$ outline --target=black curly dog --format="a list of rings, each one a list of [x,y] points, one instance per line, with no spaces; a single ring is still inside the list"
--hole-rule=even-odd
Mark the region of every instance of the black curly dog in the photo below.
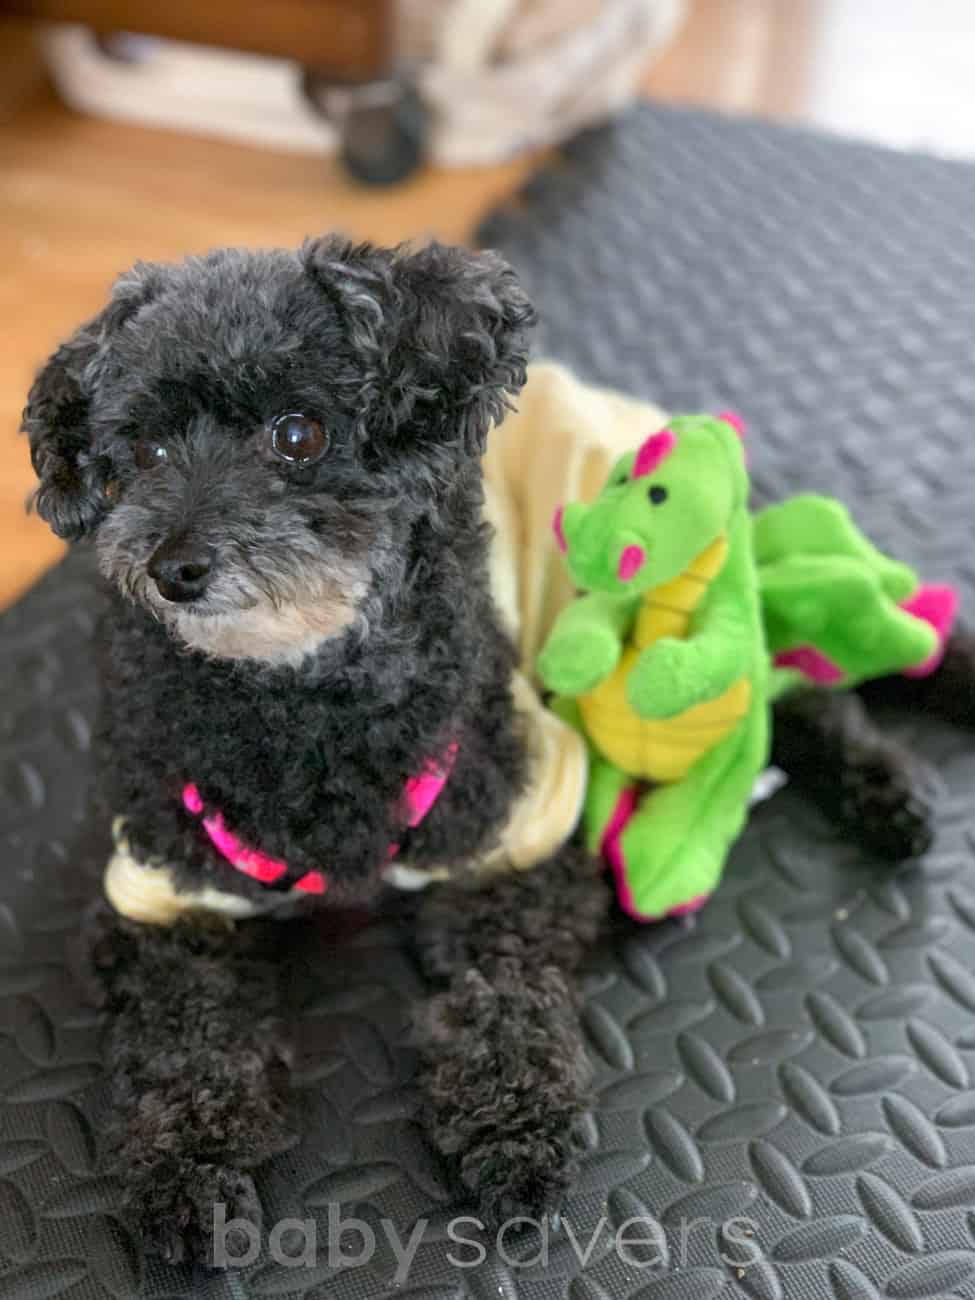
[[[93,537],[101,568],[116,592],[102,635],[105,700],[98,745],[101,815],[123,814],[130,848],[142,863],[165,864],[184,890],[209,886],[287,912],[295,900],[361,905],[378,897],[391,843],[412,868],[457,867],[456,879],[425,896],[414,927],[421,955],[441,989],[417,1018],[425,1032],[422,1074],[432,1140],[487,1215],[554,1212],[575,1174],[573,1127],[588,1103],[588,1066],[574,1006],[573,972],[598,932],[609,898],[594,862],[574,847],[532,871],[473,882],[461,869],[495,840],[524,781],[525,754],[509,689],[514,656],[489,596],[480,460],[488,430],[523,383],[532,310],[510,269],[497,257],[441,247],[388,251],[324,237],[295,252],[221,251],[174,266],[139,265],[117,282],[108,306],[58,349],[36,379],[24,417],[38,478],[37,509],[62,538]],[[108,1055],[115,1117],[109,1143],[148,1245],[169,1257],[210,1258],[213,1203],[226,1202],[228,1217],[260,1215],[249,1169],[289,1142],[288,1043],[279,1018],[287,929],[276,920],[183,919],[170,928],[137,925],[102,908],[85,938],[110,1020]],[[776,758],[832,812],[888,856],[903,857],[925,848],[930,810],[914,760],[872,729],[855,696],[812,694],[783,707]],[[209,817],[219,815],[241,840],[284,866],[271,884],[252,879],[225,861],[182,796],[192,782]],[[401,800],[407,778],[456,745],[450,778],[426,819],[404,835]],[[294,890],[322,871],[324,896]]]

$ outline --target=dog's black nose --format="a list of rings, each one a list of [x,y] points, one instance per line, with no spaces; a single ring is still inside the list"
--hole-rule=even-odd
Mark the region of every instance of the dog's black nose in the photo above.
[[[152,556],[147,567],[148,573],[155,581],[160,594],[167,600],[182,603],[196,600],[203,594],[208,584],[213,566],[213,556],[210,548],[183,538],[177,538],[163,543]]]

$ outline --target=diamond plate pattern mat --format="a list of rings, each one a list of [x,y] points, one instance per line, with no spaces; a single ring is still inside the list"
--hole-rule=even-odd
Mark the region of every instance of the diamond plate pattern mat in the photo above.
[[[281,1244],[307,1261],[294,1268],[265,1255],[240,1272],[208,1277],[142,1260],[119,1206],[119,1188],[96,1171],[95,1146],[103,1097],[96,1023],[65,971],[64,950],[104,859],[105,841],[85,820],[88,739],[97,692],[89,645],[99,595],[89,556],[80,550],[0,620],[0,1300],[297,1297],[312,1300],[854,1300],[975,1297],[975,750],[965,737],[911,718],[896,721],[937,764],[943,785],[941,835],[926,861],[896,874],[857,855],[788,788],[757,811],[715,900],[696,920],[641,929],[621,922],[586,970],[584,1019],[596,1071],[597,1103],[583,1128],[584,1175],[548,1248],[527,1225],[497,1246],[466,1224],[454,1231],[487,1247],[485,1259],[450,1240],[450,1221],[462,1213],[418,1128],[407,1004],[423,988],[394,915],[333,940],[310,925],[301,930],[299,1080],[307,1135],[267,1167],[259,1183],[270,1225],[287,1218],[315,1223],[317,1258],[308,1260],[305,1232]],[[774,128],[646,107],[612,130],[583,137],[484,232],[508,252],[539,296],[547,349],[591,377],[686,408],[736,406],[750,419],[753,476],[763,498],[814,487],[844,495],[876,538],[975,596],[970,534],[975,443],[969,432],[975,329],[975,171],[963,165],[900,156]],[[329,1205],[373,1230],[378,1245],[369,1262],[340,1268],[328,1245]],[[403,1274],[383,1222],[404,1242],[422,1219],[414,1255]],[[632,1218],[651,1220],[625,1238],[649,1240],[620,1253],[613,1235]]]

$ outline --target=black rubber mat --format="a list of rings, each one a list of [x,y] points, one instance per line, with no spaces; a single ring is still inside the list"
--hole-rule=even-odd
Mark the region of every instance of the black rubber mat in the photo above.
[[[769,1300],[975,1299],[975,748],[969,738],[912,719],[896,720],[937,763],[944,787],[941,835],[927,860],[894,873],[857,855],[788,789],[757,811],[716,898],[696,920],[642,929],[622,922],[588,968],[585,1017],[597,1074],[598,1104],[585,1129],[585,1172],[543,1263],[535,1231],[514,1232],[482,1262],[447,1235],[458,1206],[417,1127],[407,1003],[422,986],[391,919],[308,948],[298,1073],[308,1134],[300,1146],[276,1158],[259,1181],[270,1226],[287,1217],[316,1223],[316,1264],[293,1269],[266,1256],[244,1272],[204,1278],[143,1261],[118,1209],[118,1188],[94,1170],[100,1092],[97,1027],[66,974],[62,953],[105,857],[104,828],[84,826],[87,739],[97,690],[89,650],[95,590],[89,557],[79,552],[0,620],[0,828],[4,849],[0,919],[0,1298],[304,1297],[308,1300],[707,1300],[719,1296]],[[761,498],[814,487],[843,495],[876,539],[975,597],[971,526],[974,510],[975,169],[762,126],[649,108],[573,144],[562,164],[489,223],[484,238],[506,249],[538,295],[547,350],[590,376],[686,409],[737,406],[750,420],[751,469]],[[369,1262],[339,1269],[329,1251],[329,1204],[366,1223],[378,1242]],[[418,1219],[428,1220],[411,1265],[399,1274],[387,1228],[406,1240]],[[635,1217],[626,1239],[652,1242],[620,1252],[613,1234]],[[455,1233],[487,1242],[469,1223]]]

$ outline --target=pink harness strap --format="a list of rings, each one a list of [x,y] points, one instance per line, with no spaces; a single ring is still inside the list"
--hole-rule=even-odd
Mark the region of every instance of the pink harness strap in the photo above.
[[[221,813],[216,811],[202,819],[203,828],[218,852],[236,869],[266,885],[274,884],[289,871],[288,865],[244,844],[227,826]],[[420,772],[405,782],[403,797],[404,824],[410,828],[418,826],[426,817],[440,796],[456,760],[458,745],[453,741],[448,747],[442,760],[428,759]],[[326,892],[328,883],[323,871],[313,870],[306,873],[291,887],[293,891],[320,895]],[[203,814],[204,802],[196,785],[188,782],[182,790],[182,802],[187,811],[196,816]],[[395,857],[401,848],[398,842],[389,845],[388,859]]]

